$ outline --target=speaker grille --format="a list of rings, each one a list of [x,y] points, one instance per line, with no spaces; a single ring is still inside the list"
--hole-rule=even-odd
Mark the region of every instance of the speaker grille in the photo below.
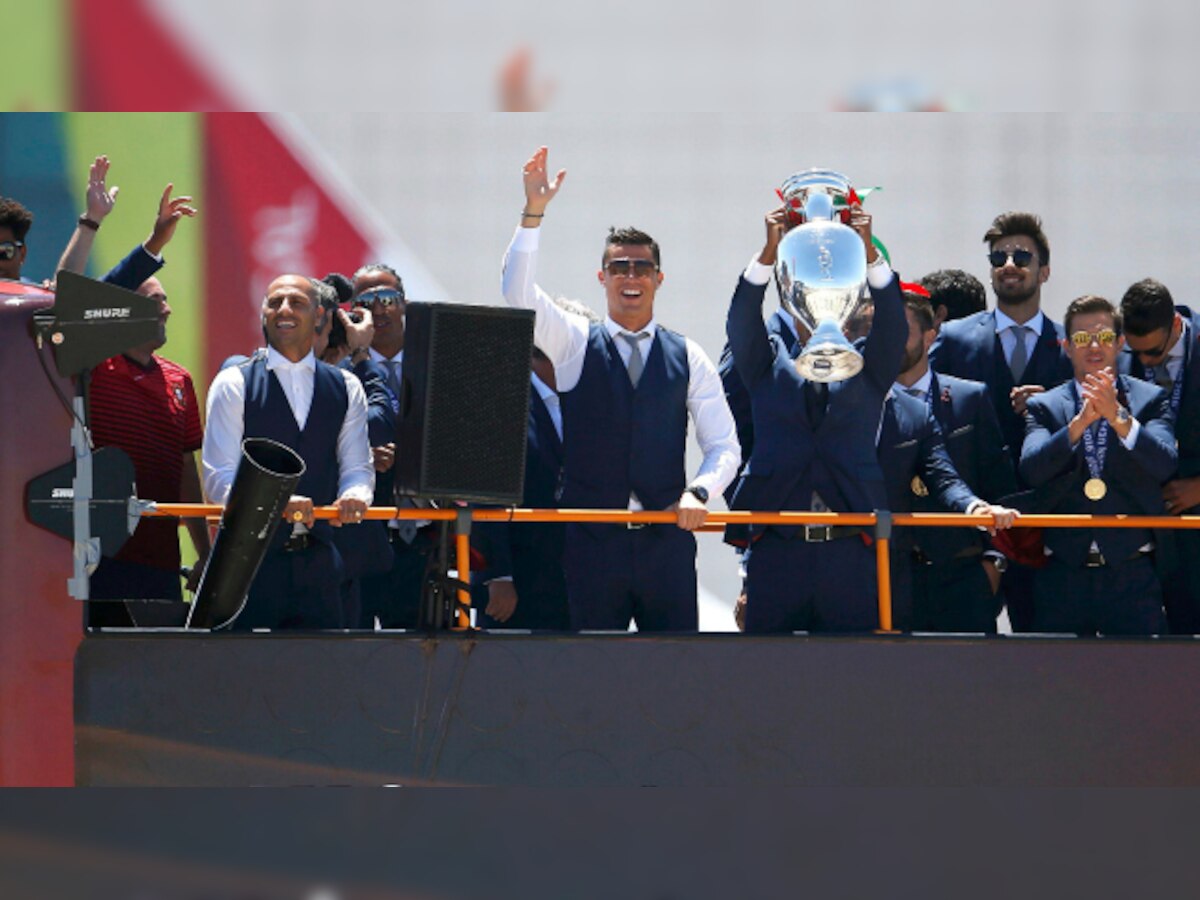
[[[413,416],[421,412],[420,471],[401,480],[402,489],[423,496],[509,504],[519,503],[522,496],[530,389],[529,360],[532,345],[533,317],[528,311],[429,303],[414,316],[415,303],[409,305],[404,374],[420,397],[413,397]],[[402,439],[402,448],[417,449]]]

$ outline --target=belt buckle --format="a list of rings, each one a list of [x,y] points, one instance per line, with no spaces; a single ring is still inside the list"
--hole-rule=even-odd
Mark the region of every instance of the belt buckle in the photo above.
[[[1102,567],[1106,565],[1106,561],[1102,554],[1098,552],[1089,552],[1085,563],[1085,567],[1092,568]]]
[[[631,521],[626,523],[627,529],[632,531],[644,529],[648,523],[640,522],[633,522]]]
[[[804,524],[804,540],[807,542],[827,542],[832,540],[832,526],[828,525],[820,525]]]

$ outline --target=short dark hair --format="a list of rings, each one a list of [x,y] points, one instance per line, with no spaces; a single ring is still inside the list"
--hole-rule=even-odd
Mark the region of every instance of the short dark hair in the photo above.
[[[1123,331],[1123,321],[1121,313],[1108,299],[1095,295],[1084,295],[1075,299],[1069,304],[1064,319],[1064,328],[1068,336],[1072,333],[1071,324],[1074,316],[1095,313],[1109,313],[1113,319],[1113,328],[1117,335],[1121,335]]]
[[[946,321],[964,318],[970,315],[986,310],[986,291],[984,285],[974,276],[960,269],[942,269],[928,274],[920,280],[920,285],[930,292],[930,302],[935,310],[939,306],[944,306],[947,311]]]
[[[1010,211],[997,216],[983,238],[983,242],[991,246],[1004,237],[1019,235],[1027,236],[1035,242],[1038,252],[1039,266],[1046,266],[1050,264],[1050,249],[1048,241],[1043,231],[1041,218],[1033,213],[1014,211]]]
[[[935,317],[933,307],[930,300],[913,293],[905,291],[903,295],[906,309],[912,311],[923,331],[933,330],[935,326]]]
[[[656,266],[661,268],[661,259],[659,245],[651,236],[640,230],[632,227],[626,227],[622,228],[610,227],[605,243],[605,247],[602,256],[602,266],[607,260],[609,247],[616,245],[634,245],[649,246]]]
[[[398,291],[401,295],[402,299],[406,297],[404,286],[401,277],[395,269],[384,263],[377,262],[364,265],[354,272],[353,279],[357,280],[359,277],[375,273],[380,273],[390,275],[396,282]]]
[[[353,286],[351,281],[343,274],[336,272],[331,272],[322,279],[324,283],[333,287],[336,292],[339,303],[349,302],[353,297]]]
[[[1166,286],[1154,279],[1146,278],[1132,285],[1125,293],[1121,301],[1121,312],[1127,332],[1138,337],[1150,334],[1159,329],[1169,329],[1174,325],[1175,307],[1172,296]]]
[[[15,199],[0,197],[0,227],[7,227],[12,230],[15,240],[23,242],[34,220],[33,213]]]

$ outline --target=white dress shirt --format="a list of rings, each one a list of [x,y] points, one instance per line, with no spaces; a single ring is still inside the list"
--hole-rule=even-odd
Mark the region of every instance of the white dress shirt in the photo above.
[[[544,403],[560,441],[563,436],[563,424],[560,398],[555,390],[547,385],[535,374],[531,373],[531,382],[539,397]]]
[[[238,366],[231,366],[218,374],[208,392],[205,430],[202,451],[204,491],[210,502],[225,505],[241,458],[241,446],[244,435],[245,388],[243,374]],[[339,470],[338,498],[358,499],[370,504],[373,497],[375,477],[367,430],[367,407],[364,391],[357,377],[351,372],[339,369],[347,385],[348,407],[337,439],[337,453]],[[268,348],[266,366],[275,376],[283,390],[298,426],[303,429],[310,413],[314,389],[315,359],[311,352],[299,362],[292,363],[272,348]]]
[[[1026,360],[1031,360],[1038,340],[1041,336],[1045,318],[1043,313],[1039,310],[1036,315],[1024,323],[1018,323],[998,308],[995,311],[996,331],[999,336],[1004,354],[1006,363],[1010,363],[1016,344],[1016,335],[1010,328],[1022,325],[1029,330],[1024,333],[1024,338],[1026,349]]]
[[[561,309],[535,282],[535,272],[540,228],[518,228],[503,260],[502,291],[509,306],[535,310],[535,342],[555,366],[556,383],[560,394],[565,394],[577,386],[582,374],[589,334],[589,322],[584,318]],[[734,420],[728,406],[717,370],[707,355],[693,340],[685,337],[689,367],[689,379],[686,404],[704,457],[698,471],[688,484],[705,488],[711,497],[721,494],[735,476],[741,458]],[[610,318],[606,318],[605,326],[624,362],[628,363],[633,348],[627,341],[614,339],[616,334],[625,330]],[[644,329],[652,338],[637,343],[644,360],[649,352],[658,327],[653,319]],[[631,497],[630,510],[643,509],[636,498]]]

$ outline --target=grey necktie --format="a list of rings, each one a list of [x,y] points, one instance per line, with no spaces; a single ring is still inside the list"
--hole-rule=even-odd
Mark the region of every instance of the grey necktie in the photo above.
[[[1023,325],[1014,325],[1009,329],[1016,339],[1009,362],[1009,367],[1014,382],[1019,382],[1027,366],[1028,358],[1025,336],[1031,329]]]
[[[630,356],[627,365],[627,369],[631,383],[636,389],[644,368],[644,361],[639,346],[639,342],[649,337],[648,332],[640,332],[633,334],[619,331],[618,336],[624,340],[630,347]]]

